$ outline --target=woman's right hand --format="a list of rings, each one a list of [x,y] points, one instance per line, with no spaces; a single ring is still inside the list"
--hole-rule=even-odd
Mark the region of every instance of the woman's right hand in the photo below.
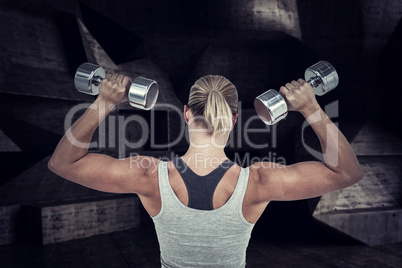
[[[132,80],[128,77],[121,74],[108,74],[101,82],[99,86],[99,98],[114,105],[116,105],[125,101],[128,101],[128,93]]]
[[[302,113],[312,108],[319,107],[318,103],[315,96],[315,93],[312,87],[309,83],[302,79],[298,79],[297,81],[294,80],[290,83],[288,83],[280,88],[280,92],[284,98],[287,104],[289,111],[298,111]]]

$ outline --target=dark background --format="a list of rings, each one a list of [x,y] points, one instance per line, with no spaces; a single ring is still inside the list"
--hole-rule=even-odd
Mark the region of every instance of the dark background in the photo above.
[[[50,173],[45,165],[64,132],[64,120],[69,110],[79,103],[90,102],[94,98],[75,92],[73,78],[76,68],[83,62],[97,63],[110,72],[119,72],[133,76],[140,75],[157,80],[161,90],[158,104],[171,104],[181,109],[187,100],[189,87],[203,74],[221,74],[230,79],[238,88],[243,123],[255,114],[252,103],[255,97],[270,88],[277,89],[286,82],[303,76],[306,68],[322,59],[332,62],[339,74],[340,83],[337,89],[318,99],[323,107],[335,101],[339,103],[339,115],[334,119],[351,143],[368,121],[394,137],[401,137],[402,45],[402,1],[378,0],[327,0],[274,0],[270,1],[252,0],[201,0],[157,0],[76,1],[72,0],[55,1],[47,0],[7,1],[0,1],[0,159],[2,174],[0,178],[0,205],[3,209],[0,231],[6,237],[15,221],[9,220],[5,208],[13,207],[15,212],[22,205],[56,201],[58,202],[110,197],[110,195],[87,189],[64,180]],[[319,199],[270,204],[257,226],[253,234],[271,239],[307,240],[329,238],[328,230],[312,219],[311,214]],[[300,131],[303,121],[300,115],[291,112],[286,119],[277,125],[275,140],[277,144],[260,151],[246,144],[240,130],[236,128],[232,136],[240,138],[242,144],[226,149],[230,158],[252,156],[262,157],[271,153],[284,158],[287,163],[313,159],[301,145]],[[156,142],[160,144],[174,140],[179,135],[180,117],[169,109],[156,109],[155,114]],[[183,137],[177,145],[155,150],[149,141],[135,153],[167,157],[185,152],[187,143]],[[120,148],[109,147],[91,149],[118,157],[128,156],[132,152],[128,147]],[[150,121],[150,113],[133,109],[123,104],[113,115],[128,117],[135,112]],[[265,135],[250,134],[254,143],[272,142],[274,129],[270,127],[271,133]],[[123,133],[133,142],[140,136],[134,124],[129,124]],[[145,227],[153,225],[142,210],[141,222]],[[312,134],[307,136],[309,144],[317,149],[318,142]],[[251,126],[263,128],[263,124],[256,119]],[[4,238],[3,243],[16,243],[15,239]]]

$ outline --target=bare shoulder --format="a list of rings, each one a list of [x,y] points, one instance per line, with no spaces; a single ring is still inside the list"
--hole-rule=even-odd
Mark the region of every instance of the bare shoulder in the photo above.
[[[251,179],[257,183],[265,183],[271,178],[277,176],[281,176],[281,173],[285,170],[286,166],[284,165],[273,162],[257,162],[250,166],[249,165],[250,173],[250,179]]]
[[[161,160],[154,157],[138,155],[139,156],[132,156],[124,159],[124,164],[126,172],[126,176],[132,181],[135,192],[141,195],[150,195],[155,192],[159,186],[158,181],[158,166]]]
[[[154,157],[148,156],[136,155],[125,159],[129,165],[130,170],[135,170],[139,172],[142,176],[151,177],[157,175],[158,167],[159,164],[161,160],[158,159]]]
[[[278,176],[278,169],[282,166],[272,162],[259,162],[249,166],[250,175],[249,173],[249,180],[246,194],[246,198],[250,204],[256,204],[264,202],[270,201],[270,196],[275,190],[273,186],[271,186],[275,181],[274,177]],[[270,189],[269,191],[266,189]]]
[[[247,221],[254,223],[258,220],[261,215],[270,201],[274,199],[274,197],[276,190],[270,185],[274,185],[274,178],[277,171],[278,167],[275,163],[267,162],[259,162],[253,164],[249,166],[249,179],[247,188],[243,203],[243,214]]]
[[[256,186],[256,198],[261,201],[287,201],[304,199],[316,197],[335,190],[351,185],[352,181],[343,178],[343,175],[335,172],[327,167],[325,163],[314,161],[306,161],[288,165],[284,165],[272,163],[264,162],[257,163],[249,168],[254,171],[254,182]]]

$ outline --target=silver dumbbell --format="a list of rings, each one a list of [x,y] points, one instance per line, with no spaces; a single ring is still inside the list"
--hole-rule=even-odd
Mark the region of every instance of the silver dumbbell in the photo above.
[[[159,90],[158,85],[156,81],[141,77],[138,77],[133,80],[128,93],[128,97],[130,105],[134,107],[146,110],[152,109],[155,104],[158,97]],[[99,85],[102,80],[105,76],[105,72],[103,68],[97,65],[89,63],[82,63],[78,68],[75,74],[74,82],[75,86],[78,91],[86,94],[95,95],[99,95]]]
[[[281,94],[278,91],[270,89],[257,97],[254,101],[254,106],[257,113],[264,123],[270,125],[274,124],[283,119],[287,116],[288,108],[285,100]],[[306,69],[305,74],[305,80],[313,87],[315,94],[321,96],[336,88],[339,82],[339,77],[334,67],[328,61],[321,61]]]

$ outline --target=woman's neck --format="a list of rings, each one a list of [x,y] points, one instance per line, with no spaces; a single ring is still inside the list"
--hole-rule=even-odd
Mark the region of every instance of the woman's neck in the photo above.
[[[195,167],[200,164],[208,166],[215,168],[227,159],[224,149],[227,143],[228,139],[228,133],[213,134],[207,133],[204,129],[196,128],[190,128],[189,131],[190,145],[186,153],[181,158],[188,164]]]
[[[216,148],[212,147],[206,148],[198,148],[190,146],[186,153],[182,157],[185,163],[195,169],[214,169],[220,165],[223,162],[228,159],[223,149],[221,148]]]
[[[207,174],[211,171],[217,168],[223,162],[228,159],[223,150],[219,152],[206,151],[201,151],[198,149],[193,151],[190,147],[187,152],[181,157],[186,164],[194,171],[198,174],[204,175],[204,173]]]
[[[212,158],[227,159],[227,157],[223,149],[209,148],[195,148],[191,146],[190,146],[187,151],[183,156],[183,158],[187,158],[191,157],[194,158],[196,157],[200,159],[204,159],[206,161]]]

